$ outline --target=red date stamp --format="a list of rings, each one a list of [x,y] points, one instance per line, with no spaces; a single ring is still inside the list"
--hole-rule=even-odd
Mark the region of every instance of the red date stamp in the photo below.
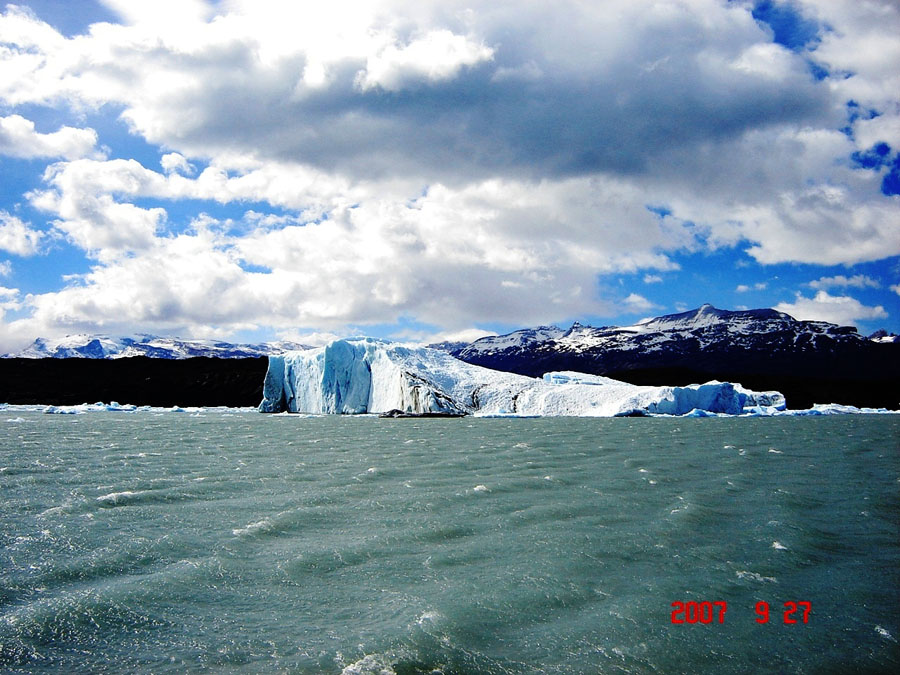
[[[700,602],[690,601],[684,602],[676,601],[671,604],[671,623],[676,624],[709,624],[715,622],[724,624],[727,607],[726,601],[706,601]],[[784,624],[808,623],[811,607],[811,603],[807,601],[788,601],[783,603],[784,609],[782,616]],[[768,623],[770,619],[770,611],[769,604],[763,600],[755,604],[756,622],[760,624]]]

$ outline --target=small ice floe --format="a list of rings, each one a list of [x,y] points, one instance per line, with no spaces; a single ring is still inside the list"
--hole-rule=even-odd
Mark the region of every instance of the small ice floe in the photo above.
[[[377,473],[378,473],[378,469],[375,467],[371,467],[366,470],[367,475],[368,474],[373,475]]]
[[[487,493],[491,491],[485,485],[481,484],[474,486],[473,491],[479,493]]]
[[[736,446],[732,445],[725,445],[724,444],[723,449],[735,449]]]
[[[543,480],[550,481],[554,480],[553,479],[552,475],[545,475],[543,478]]]
[[[788,550],[786,546],[777,541],[774,541],[771,546],[773,549],[780,550]]]
[[[889,640],[897,643],[897,641],[887,630],[880,626],[876,625],[875,628],[876,633]]]
[[[738,570],[735,575],[740,579],[747,579],[759,582],[764,582],[777,583],[777,579],[774,577],[763,576],[757,573],[749,571]]]
[[[768,450],[769,453],[778,454],[783,454],[783,452],[774,448],[769,447]]]
[[[58,406],[50,405],[46,407],[41,411],[45,414],[77,414],[80,412],[72,407],[64,407]]]
[[[15,418],[10,418],[6,420],[6,422],[11,423],[21,423],[25,422],[25,419],[21,417],[17,417]]]

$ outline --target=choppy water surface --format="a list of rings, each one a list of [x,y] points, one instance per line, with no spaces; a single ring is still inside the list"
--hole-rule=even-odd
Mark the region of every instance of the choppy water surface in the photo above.
[[[900,416],[764,419],[442,419],[311,418],[208,412],[202,417],[144,412],[62,416],[2,411],[0,419],[0,668],[14,672],[184,672],[415,673],[900,672]],[[672,601],[726,601],[724,623],[671,624]],[[784,624],[785,601],[810,601],[809,623]],[[768,624],[758,624],[754,606],[764,600],[772,608]]]

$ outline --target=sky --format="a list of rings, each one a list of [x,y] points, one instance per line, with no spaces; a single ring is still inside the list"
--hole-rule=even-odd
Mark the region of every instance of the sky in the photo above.
[[[82,333],[159,335],[244,341],[289,339],[317,345],[333,337],[364,334],[413,341],[468,339],[540,324],[627,325],[645,317],[691,309],[707,302],[726,309],[773,307],[795,317],[900,332],[900,5],[896,0],[629,0],[532,2],[520,0],[384,0],[311,2],[212,0],[25,0],[0,12],[0,352],[22,348],[36,338]]]

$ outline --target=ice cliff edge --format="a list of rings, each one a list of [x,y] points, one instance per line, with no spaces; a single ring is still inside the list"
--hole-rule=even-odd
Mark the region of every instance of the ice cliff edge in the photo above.
[[[410,413],[468,413],[486,415],[561,416],[613,416],[632,412],[681,415],[695,410],[736,415],[759,406],[784,409],[784,397],[777,392],[753,392],[731,383],[712,382],[678,387],[632,385],[603,377],[571,372],[548,373],[539,379],[493,370],[465,363],[441,351],[369,338],[336,340],[323,347],[269,357],[260,412],[295,412],[321,414],[381,413],[396,409]]]

